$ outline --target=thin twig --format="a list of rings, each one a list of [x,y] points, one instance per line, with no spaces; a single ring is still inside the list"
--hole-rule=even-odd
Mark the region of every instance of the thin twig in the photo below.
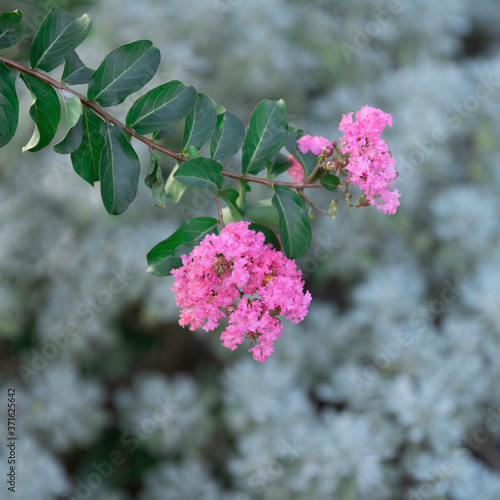
[[[329,212],[322,209],[317,206],[306,196],[302,190],[298,190],[299,193],[310,206],[314,209],[322,213],[328,215],[332,215]]]

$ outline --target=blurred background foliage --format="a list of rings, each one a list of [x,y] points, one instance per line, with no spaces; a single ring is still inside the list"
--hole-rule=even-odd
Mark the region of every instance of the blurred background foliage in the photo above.
[[[293,126],[336,140],[341,115],[370,104],[394,115],[394,126],[384,134],[400,171],[401,206],[395,216],[386,216],[372,207],[345,212],[342,199],[336,222],[323,215],[313,222],[314,245],[300,263],[314,299],[307,319],[301,325],[287,325],[270,359],[263,365],[252,360],[244,347],[234,352],[221,348],[217,333],[191,332],[179,328],[171,278],[155,278],[145,273],[145,254],[189,216],[214,214],[213,201],[198,190],[164,209],[158,208],[146,186],[140,187],[138,198],[125,214],[115,219],[105,212],[98,193],[74,174],[67,158],[49,151],[20,154],[34,127],[28,118],[29,96],[19,84],[22,118],[14,140],[0,152],[0,351],[2,359],[2,415],[8,387],[16,387],[18,410],[18,498],[111,500],[390,499],[498,500],[500,496],[500,323],[499,176],[500,10],[495,0],[414,0],[332,0],[179,0],[37,1],[30,3],[2,0],[2,11],[21,8],[31,32],[54,4],[75,15],[92,14],[94,30],[77,52],[86,64],[95,69],[106,53],[121,44],[146,37],[162,50],[162,65],[154,80],[115,111],[121,118],[138,95],[173,78],[191,84],[247,122],[252,109],[262,98],[286,98]],[[4,54],[27,62],[29,41]],[[148,164],[145,150],[140,148],[145,176]],[[322,193],[319,203],[329,206],[330,194]],[[178,139],[170,138],[164,144],[178,148]]]

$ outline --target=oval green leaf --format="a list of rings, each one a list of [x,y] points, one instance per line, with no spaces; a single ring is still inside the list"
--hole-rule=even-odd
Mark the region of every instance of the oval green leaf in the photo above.
[[[79,146],[82,139],[83,129],[81,117],[82,115],[82,105],[78,96],[64,90],[60,90],[60,93],[63,99],[65,114],[65,123],[66,131],[63,140],[57,144],[53,146],[54,152],[61,154],[66,154],[73,153]]]
[[[59,100],[56,92],[52,86],[26,73],[19,75],[31,93],[32,103],[30,110],[30,115],[35,123],[35,129],[33,135],[27,145],[21,149],[23,152],[28,151],[35,152],[40,150],[47,146],[55,136],[61,116],[61,110]]]
[[[302,200],[295,190],[277,185],[274,188],[274,195],[271,201],[278,211],[279,217],[279,233],[283,249],[287,257],[291,259],[296,259],[301,257],[306,253],[310,246],[312,237],[309,216]]]
[[[285,146],[287,150],[302,166],[305,172],[306,178],[312,173],[318,161],[318,157],[310,153],[301,153],[299,149],[296,141],[304,135],[304,132],[301,130],[297,130],[293,128],[289,128],[287,140]]]
[[[252,113],[242,149],[242,170],[243,174],[256,174],[267,167],[281,149],[285,143],[287,138],[288,112],[285,102],[281,99],[277,101],[265,100],[259,103]]]
[[[148,40],[141,40],[120,46],[107,55],[99,67],[93,74],[89,84],[87,98],[92,101],[96,101],[103,107],[116,105],[124,101],[127,96],[140,89],[155,75],[160,63],[160,51]]]
[[[90,31],[92,22],[89,14],[84,14],[78,19],[66,12],[54,6],[48,13],[42,22],[34,38],[30,51],[30,60],[32,68],[38,68],[49,72],[63,62],[66,57],[79,45],[84,41]]]
[[[86,181],[93,186],[95,182],[99,180],[99,167],[100,157],[104,144],[104,138],[100,131],[101,127],[105,122],[91,111],[88,107],[84,107],[82,115],[82,127],[83,129],[81,142],[77,150],[71,154],[71,159],[73,167],[76,173]]]
[[[19,106],[19,102],[15,87],[17,72],[11,69],[2,62],[0,64],[0,148],[8,144],[14,135],[18,124]]]
[[[332,191],[336,191],[336,189],[340,181],[340,180],[337,176],[333,175],[325,175],[319,179],[319,181],[327,190]]]
[[[134,129],[139,134],[145,134],[158,131],[170,125],[177,123],[181,120],[192,110],[196,103],[197,99],[197,93],[193,86],[183,84],[182,82],[174,80],[159,86],[151,90],[141,97],[133,104],[128,113],[126,119],[127,126]]]
[[[213,160],[205,158],[195,158],[180,165],[173,177],[187,186],[198,188],[221,189],[223,184],[222,165]]]
[[[101,127],[101,132],[105,139],[105,143],[100,156],[99,170],[101,186],[101,196],[106,210],[112,215],[118,215],[124,212],[135,198],[137,193],[140,168],[140,163],[137,155],[127,138],[126,133],[119,127],[106,123]]]
[[[217,162],[221,163],[234,154],[239,150],[243,142],[245,135],[245,128],[241,121],[233,114],[228,111],[217,115],[217,120],[216,127],[211,139],[210,148],[210,157]]]
[[[20,10],[16,10],[11,13],[7,12],[2,14],[0,17],[0,49],[8,48],[17,44],[30,35],[28,33],[20,33],[16,32],[16,29],[19,25],[22,19],[23,15]]]
[[[75,51],[73,51],[66,57],[65,64],[61,81],[67,85],[88,84],[95,70],[86,67],[79,57]]]
[[[191,219],[183,223],[170,237],[156,245],[147,255],[148,266],[147,271],[155,276],[166,276],[171,274],[171,270],[182,266],[181,256],[184,254],[189,254],[194,247],[208,234],[214,233],[218,234],[218,220],[208,217],[200,217]]]
[[[183,150],[191,145],[199,149],[209,140],[215,128],[217,120],[217,114],[212,101],[209,97],[202,93],[198,93],[198,99],[195,106],[186,117],[183,138]]]

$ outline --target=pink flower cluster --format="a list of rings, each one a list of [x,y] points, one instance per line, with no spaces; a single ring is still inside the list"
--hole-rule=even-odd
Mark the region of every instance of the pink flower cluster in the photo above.
[[[339,128],[345,135],[341,138],[341,153],[350,155],[346,169],[348,173],[346,182],[355,183],[364,191],[366,199],[371,205],[375,205],[386,214],[394,214],[399,204],[400,193],[396,190],[392,191],[387,190],[389,181],[397,178],[397,173],[394,167],[395,162],[384,140],[379,137],[386,125],[392,126],[392,115],[383,112],[379,109],[367,106],[363,106],[356,114],[355,122],[352,121],[353,112],[343,115]],[[380,199],[383,203],[377,203],[376,198]]]
[[[188,255],[182,255],[182,267],[172,270],[175,280],[172,290],[176,293],[176,303],[181,309],[179,324],[194,330],[201,327],[207,332],[215,329],[222,318],[229,317],[229,324],[222,334],[221,339],[224,346],[233,350],[247,338],[257,343],[250,350],[256,360],[264,362],[273,351],[273,341],[282,334],[282,325],[278,315],[285,315],[293,324],[302,321],[306,315],[311,299],[311,294],[303,289],[304,283],[294,261],[287,258],[269,244],[264,243],[264,234],[249,229],[249,222],[228,223],[218,235],[210,234]]]
[[[299,139],[297,141],[299,151],[304,154],[310,152],[318,157],[322,153],[324,148],[331,148],[333,144],[329,140],[319,136],[304,135]]]

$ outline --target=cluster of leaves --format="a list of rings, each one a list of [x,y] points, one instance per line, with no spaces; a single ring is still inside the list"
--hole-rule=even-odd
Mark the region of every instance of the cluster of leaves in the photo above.
[[[92,186],[99,181],[103,203],[108,213],[116,215],[124,212],[136,196],[140,172],[140,162],[132,144],[133,136],[150,146],[151,164],[145,179],[159,205],[165,206],[168,197],[177,204],[187,187],[211,190],[227,207],[224,212],[224,222],[241,220],[245,217],[255,222],[252,228],[264,232],[268,241],[280,249],[280,242],[269,225],[277,225],[283,250],[289,258],[298,258],[305,254],[311,243],[311,229],[309,215],[299,189],[281,185],[277,182],[269,183],[273,190],[272,198],[248,205],[246,199],[252,177],[266,170],[265,179],[273,179],[289,167],[290,162],[278,153],[284,146],[303,167],[307,180],[315,171],[318,157],[298,151],[296,141],[303,133],[288,126],[288,112],[284,100],[263,100],[253,111],[247,129],[235,115],[214,103],[208,96],[177,80],[170,81],[150,90],[135,101],[128,111],[124,125],[112,117],[103,109],[122,103],[128,96],[144,87],[155,75],[160,64],[160,51],[148,40],[140,40],[120,46],[107,55],[95,71],[86,67],[75,51],[92,29],[90,16],[84,15],[78,19],[54,6],[45,17],[33,39],[30,50],[30,68],[0,56],[0,148],[12,139],[18,125],[19,103],[15,87],[17,73],[32,95],[30,115],[35,124],[34,134],[22,151],[35,152],[47,147],[53,140],[62,121],[65,137],[52,148],[59,154],[69,154],[75,172]],[[219,231],[219,221],[209,217],[199,217],[187,221],[167,239],[154,247],[148,255],[149,272],[162,277],[181,264],[180,255],[189,252],[206,234]],[[170,151],[156,147],[157,142],[183,119],[182,152],[171,155],[178,161],[168,178],[164,179],[157,150]],[[0,50],[12,46],[23,40],[27,35],[18,31],[22,18],[22,12],[3,13],[0,19]],[[240,189],[225,186],[225,171],[222,164],[241,149],[241,173],[237,177]],[[61,81],[53,80],[46,73],[64,64]],[[334,189],[339,179],[328,174],[332,179],[319,179],[325,187]],[[84,97],[67,86],[87,84],[87,93]],[[199,150],[209,142],[208,153],[205,158]]]

